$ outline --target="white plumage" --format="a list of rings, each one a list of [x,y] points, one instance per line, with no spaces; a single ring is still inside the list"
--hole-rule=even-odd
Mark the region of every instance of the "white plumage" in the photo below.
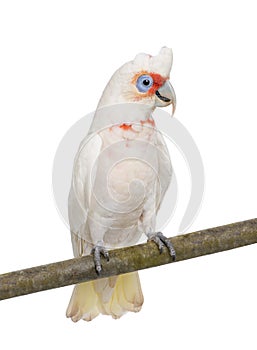
[[[156,214],[171,179],[171,165],[169,155],[164,141],[160,133],[156,129],[151,115],[156,106],[165,106],[171,103],[175,104],[175,94],[168,81],[172,60],[172,51],[167,48],[163,48],[158,55],[153,57],[145,54],[139,54],[133,61],[129,62],[116,71],[105,89],[98,105],[89,133],[81,143],[74,162],[73,175],[69,198],[69,217],[73,248],[75,257],[90,254],[94,246],[101,245],[108,249],[136,244],[144,233],[148,234],[155,231]],[[139,311],[143,303],[143,299],[138,272],[123,275],[80,284],[75,287],[67,311],[67,316],[76,322],[80,319],[91,320],[100,313],[110,315],[114,318],[118,318],[128,311]]]

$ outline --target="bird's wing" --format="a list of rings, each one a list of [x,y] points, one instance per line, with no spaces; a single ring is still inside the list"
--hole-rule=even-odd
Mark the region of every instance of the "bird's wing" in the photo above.
[[[97,134],[93,134],[86,137],[81,143],[75,158],[73,168],[72,181],[68,201],[69,220],[72,239],[74,254],[76,256],[80,256],[87,252],[86,249],[86,240],[88,233],[86,230],[87,217],[91,199],[92,187],[94,180],[94,175],[96,168],[96,164],[102,145],[101,137]]]
[[[161,133],[157,131],[157,143],[156,143],[158,154],[158,186],[160,190],[159,189],[158,194],[156,197],[156,206],[157,210],[158,210],[165,194],[170,184],[172,175],[172,167],[168,149],[164,139]]]

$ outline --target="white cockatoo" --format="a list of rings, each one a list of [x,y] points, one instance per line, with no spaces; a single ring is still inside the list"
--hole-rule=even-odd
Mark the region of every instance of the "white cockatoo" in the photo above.
[[[176,101],[174,91],[169,81],[170,72],[172,64],[172,50],[164,46],[156,56],[140,53],[133,60],[125,64],[113,74],[103,93],[98,105],[88,134],[79,147],[74,163],[72,182],[69,197],[69,217],[73,248],[75,257],[92,254],[97,273],[101,274],[101,255],[108,259],[108,250],[136,244],[144,233],[151,240],[155,241],[161,252],[164,245],[168,248],[171,255],[175,258],[175,252],[170,242],[159,232],[155,234],[156,215],[164,195],[170,183],[172,171],[170,159],[164,140],[156,128],[152,115],[155,108],[172,104],[174,113]],[[82,283],[75,286],[67,311],[67,316],[75,322],[81,319],[90,321],[99,314],[110,315],[114,318],[118,318],[128,311],[138,312],[142,308],[143,300],[138,271],[118,276]]]

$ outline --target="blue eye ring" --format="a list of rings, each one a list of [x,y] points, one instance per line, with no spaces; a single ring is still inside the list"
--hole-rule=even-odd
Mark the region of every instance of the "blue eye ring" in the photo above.
[[[142,75],[138,77],[136,84],[136,86],[139,92],[144,93],[148,91],[153,85],[153,78],[149,75]]]

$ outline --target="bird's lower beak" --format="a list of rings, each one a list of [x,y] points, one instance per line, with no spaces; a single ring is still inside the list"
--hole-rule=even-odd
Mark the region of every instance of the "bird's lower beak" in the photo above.
[[[172,104],[173,108],[172,114],[174,114],[176,106],[176,96],[173,88],[170,82],[168,80],[155,92],[156,98],[156,106],[160,107],[164,107],[169,105]]]

